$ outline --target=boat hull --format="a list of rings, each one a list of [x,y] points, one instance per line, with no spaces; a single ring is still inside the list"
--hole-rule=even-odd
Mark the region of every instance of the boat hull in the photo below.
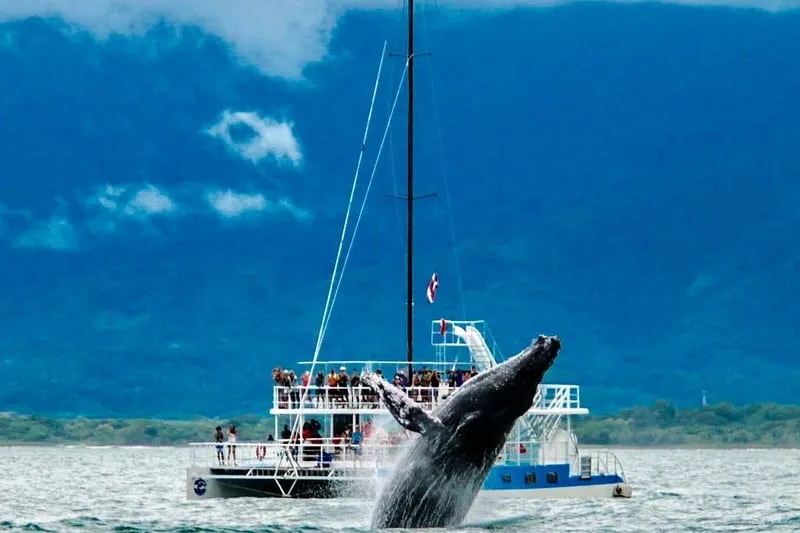
[[[329,499],[334,498],[374,498],[380,487],[381,476],[365,477],[363,472],[330,477],[315,469],[306,469],[299,472],[286,470],[253,471],[247,468],[195,468],[187,470],[186,487],[187,498],[191,500],[246,497],[265,498]],[[577,476],[568,477],[558,484],[522,487],[515,483],[510,484],[506,482],[508,474],[501,470],[493,470],[478,495],[478,499],[507,498],[543,499],[566,498],[597,498],[630,497],[631,491],[620,476],[614,475],[597,476],[590,479],[582,479]],[[526,476],[524,472],[519,472],[517,478]]]
[[[216,498],[236,498],[240,497],[318,499],[357,497],[376,492],[377,480],[361,478],[355,479],[343,476],[333,477],[322,475],[318,471],[308,470],[301,471],[299,476],[286,469],[275,471],[274,469],[264,470],[248,475],[248,469],[218,469],[196,468],[187,470],[186,493],[188,499],[193,500]]]

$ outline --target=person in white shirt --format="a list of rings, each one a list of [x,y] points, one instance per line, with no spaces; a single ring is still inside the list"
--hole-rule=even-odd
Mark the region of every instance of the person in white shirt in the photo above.
[[[231,424],[228,430],[228,444],[229,442],[228,451],[228,460],[230,464],[231,456],[233,456],[233,463],[235,466],[236,458],[235,447],[234,445],[237,439],[237,435],[238,433],[235,425]]]

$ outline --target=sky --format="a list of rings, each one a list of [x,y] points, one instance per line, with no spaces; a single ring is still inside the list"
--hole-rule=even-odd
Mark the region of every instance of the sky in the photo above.
[[[0,5],[0,20],[14,20],[30,16],[59,17],[77,29],[90,31],[97,39],[105,39],[112,35],[143,36],[153,24],[163,21],[176,25],[199,26],[208,34],[217,36],[230,44],[234,52],[243,62],[253,65],[266,75],[279,77],[291,81],[302,80],[305,66],[327,59],[331,38],[340,18],[349,10],[375,10],[396,9],[400,4],[399,0],[279,0],[198,0],[191,2],[176,2],[169,0],[85,0],[78,2],[70,0],[1,0]],[[435,3],[442,7],[465,10],[476,16],[485,16],[498,11],[520,8],[545,8],[574,2],[567,0],[423,0],[419,5]],[[672,0],[677,5],[717,6],[758,9],[773,12],[800,7],[800,0]],[[635,0],[616,0],[622,3],[636,3]]]
[[[303,0],[301,10],[297,0],[198,0],[191,2],[160,0],[0,0],[0,21],[16,21],[31,17],[52,18],[65,23],[64,34],[83,37],[87,34],[100,42],[121,37],[133,43],[144,42],[154,26],[165,23],[179,30],[174,39],[180,42],[180,28],[199,27],[204,34],[217,37],[229,45],[231,54],[244,66],[254,68],[266,77],[284,82],[301,90],[311,82],[306,76],[308,66],[331,61],[330,46],[338,23],[347,12],[396,9],[403,3],[399,0]],[[208,214],[227,219],[239,219],[266,213],[287,215],[299,221],[313,220],[313,211],[307,206],[297,205],[290,196],[269,197],[256,188],[240,190],[206,184],[181,186],[180,190],[166,190],[162,184],[145,182],[110,182],[97,184],[75,202],[60,197],[51,215],[44,218],[33,214],[23,205],[3,205],[0,197],[0,233],[10,233],[9,227],[19,227],[10,240],[15,247],[48,249],[61,252],[78,249],[86,234],[109,235],[134,221],[174,220],[193,215]],[[253,109],[224,109],[202,132],[221,143],[230,153],[256,165],[268,161],[299,174],[303,174],[304,146],[296,131],[296,125],[290,115],[266,116]],[[503,0],[425,0],[418,3],[420,11],[434,3],[448,10],[457,9],[466,17],[490,16],[513,9],[547,9],[571,1]],[[797,8],[800,0],[673,0],[674,4],[744,8],[775,12]],[[87,219],[84,227],[76,228],[68,213],[70,203],[75,203]],[[3,41],[7,49],[14,49],[14,35],[6,31]],[[622,3],[636,3],[629,0],[618,0]]]
[[[797,15],[782,16],[800,2],[673,2],[667,6],[587,5],[553,9],[566,2],[442,0],[432,17],[430,1],[420,3],[419,46],[435,50],[431,60],[417,62],[417,192],[440,194],[416,204],[415,272],[417,341],[428,351],[430,319],[459,316],[487,318],[506,356],[539,332],[564,334],[566,354],[554,371],[586,384],[606,406],[672,394],[689,399],[704,387],[736,399],[791,398],[789,387],[755,390],[743,384],[754,374],[774,385],[795,366],[787,357],[797,346],[794,273],[800,262],[792,245],[797,229],[796,145],[800,140]],[[193,410],[191,387],[220,381],[250,403],[262,401],[261,377],[216,371],[219,354],[235,354],[245,369],[286,363],[284,354],[313,351],[384,38],[402,49],[403,31],[384,32],[401,1],[335,0],[115,1],[0,1],[1,113],[0,180],[0,361],[14,377],[0,403],[24,399],[26,409],[50,409],[68,395],[77,409]],[[404,350],[404,205],[385,198],[404,186],[404,128],[400,125],[383,155],[324,347],[333,355]],[[359,207],[403,62],[386,60],[355,207]],[[436,305],[424,305],[424,289],[434,270],[441,282]],[[766,349],[753,348],[754,332],[767,328],[775,337]],[[426,20],[446,25],[439,42],[426,33]],[[127,392],[110,399],[101,390],[108,379]],[[366,310],[375,326],[351,327]]]

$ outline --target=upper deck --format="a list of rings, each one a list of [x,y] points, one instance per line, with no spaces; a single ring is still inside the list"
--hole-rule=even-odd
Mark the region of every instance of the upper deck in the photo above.
[[[414,361],[412,376],[405,376],[409,362],[394,360],[361,360],[298,362],[301,372],[276,371],[271,415],[389,414],[377,395],[360,383],[360,377],[366,373],[378,374],[401,388],[426,410],[434,410],[449,398],[469,377],[498,365],[495,354],[498,350],[484,321],[450,321],[442,319],[432,321],[430,337],[435,353],[435,361]],[[528,415],[538,416],[556,416],[587,415],[589,410],[580,406],[580,386],[559,384],[540,384]]]
[[[309,386],[307,392],[301,385],[295,386],[274,386],[273,391],[274,404],[269,413],[273,415],[290,415],[303,413],[309,415],[358,414],[388,414],[388,411],[379,396],[366,386],[348,387]],[[589,410],[580,406],[580,391],[578,385],[550,384],[541,384],[538,389],[528,414],[536,416],[559,415],[587,415]],[[434,387],[408,387],[403,390],[426,411],[433,411],[457,391],[457,387],[444,386]],[[305,391],[305,400],[301,408],[301,400]]]

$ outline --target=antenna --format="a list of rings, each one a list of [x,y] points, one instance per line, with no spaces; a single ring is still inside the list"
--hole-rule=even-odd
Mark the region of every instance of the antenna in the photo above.
[[[413,224],[413,206],[415,200],[437,196],[436,192],[418,196],[414,196],[414,154],[413,135],[414,117],[413,113],[414,97],[413,72],[414,61],[417,55],[414,50],[414,0],[408,0],[408,47],[406,56],[408,76],[407,158],[407,192],[406,196],[384,195],[395,199],[405,200],[407,208],[407,278],[406,282],[407,290],[406,302],[407,308],[407,350],[408,374],[409,380],[413,372],[412,362],[413,358]],[[421,55],[430,55],[430,52],[426,52]],[[389,56],[400,55],[390,53]]]
[[[413,343],[413,204],[414,200],[413,173],[413,93],[414,39],[414,0],[409,0],[408,5],[409,18],[408,27],[408,110],[407,143],[407,333],[407,344],[408,380],[412,379]]]

